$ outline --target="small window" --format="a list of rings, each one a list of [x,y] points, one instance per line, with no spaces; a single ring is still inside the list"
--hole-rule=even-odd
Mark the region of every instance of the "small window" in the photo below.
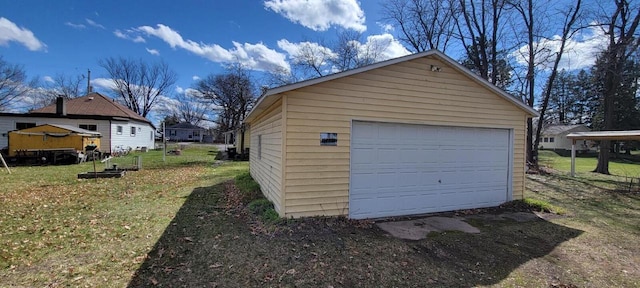
[[[262,143],[262,135],[258,135],[258,159],[261,159]]]
[[[171,136],[176,136],[177,135],[177,131],[175,130],[169,130],[170,137]]]
[[[320,145],[323,146],[337,146],[337,140],[338,142],[337,133],[320,133]]]
[[[130,131],[131,129],[131,136],[136,136],[136,127],[131,127]]]
[[[86,130],[93,131],[97,131],[97,125],[93,124],[79,124],[79,128]]]
[[[150,141],[154,141],[155,140],[154,137],[154,131],[150,131]]]
[[[193,132],[193,136],[195,137],[199,137],[200,133],[198,130],[194,130]]]
[[[547,143],[548,141],[548,137],[544,137],[543,140],[544,143]]]
[[[120,135],[123,133],[123,126],[119,125],[117,127],[117,134]]]
[[[550,143],[553,143],[554,141],[554,137],[550,137],[549,140]]]
[[[35,127],[36,125],[36,123],[17,122],[16,122],[15,129],[18,130],[29,128]]]

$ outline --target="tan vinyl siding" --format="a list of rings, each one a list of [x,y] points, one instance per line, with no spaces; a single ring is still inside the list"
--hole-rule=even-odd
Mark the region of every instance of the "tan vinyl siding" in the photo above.
[[[277,211],[283,215],[282,198],[282,132],[282,102],[278,101],[269,108],[252,123],[250,127],[250,134],[252,146],[250,150],[250,171],[252,176],[260,185],[262,191],[267,198],[273,202]],[[258,137],[261,136],[261,148],[258,144]]]
[[[348,207],[351,122],[357,120],[419,124],[513,129],[514,134],[513,199],[522,199],[524,188],[524,158],[526,112],[492,92],[435,58],[420,58],[285,92],[286,123],[285,138],[286,150],[284,197],[286,202],[285,215],[294,217],[320,215],[348,215]],[[338,146],[320,146],[320,135],[323,131],[338,133]],[[431,72],[430,65],[441,66],[441,72]],[[254,150],[256,140],[252,140]]]

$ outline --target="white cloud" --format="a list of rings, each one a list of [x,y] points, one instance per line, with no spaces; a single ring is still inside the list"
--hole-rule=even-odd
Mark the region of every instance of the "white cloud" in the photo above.
[[[368,36],[365,43],[361,43],[356,40],[349,44],[357,48],[361,58],[374,57],[376,62],[399,57],[411,54],[401,43],[390,34],[387,33],[383,34]],[[322,59],[327,60],[338,56],[330,49],[314,42],[306,42],[292,43],[285,39],[282,39],[277,42],[279,48],[287,52],[290,60],[294,62],[304,60],[299,57],[304,56],[314,57],[320,60]],[[316,63],[316,66],[323,65],[327,63]]]
[[[71,27],[75,29],[84,29],[87,27],[83,24],[77,24],[69,22],[66,22],[65,25]]]
[[[387,23],[377,22],[376,23],[381,29],[384,33],[386,33],[393,32],[395,29],[393,25]]]
[[[44,76],[43,79],[44,81],[49,83],[53,83],[55,82],[53,78],[50,76]]]
[[[194,75],[193,77],[192,75],[192,80],[195,81],[197,81],[201,79],[202,78],[196,75]]]
[[[381,61],[399,57],[404,56],[411,54],[393,35],[386,33],[385,34],[373,35],[367,37],[367,42],[363,44],[360,48],[361,53],[368,51],[374,51],[376,55],[376,61]]]
[[[93,19],[86,18],[85,21],[91,26],[102,29],[104,29],[106,28],[102,25],[92,20]]]
[[[180,94],[184,93],[185,89],[180,86],[176,86],[175,91],[175,92]]]
[[[113,90],[117,88],[113,79],[107,78],[94,78],[96,79],[91,79],[91,85],[95,87],[104,89],[105,90]]]
[[[325,31],[333,26],[337,26],[362,32],[366,31],[365,20],[365,15],[357,0],[268,0],[264,2],[265,8],[269,9],[279,14],[293,22],[304,26],[315,31]]]
[[[148,52],[153,55],[159,56],[160,54],[160,53],[157,49],[153,49],[145,48],[147,52]]]
[[[0,45],[8,46],[9,42],[14,41],[19,43],[23,45],[28,49],[32,51],[46,50],[46,45],[36,38],[33,33],[29,30],[25,28],[19,27],[15,24],[9,20],[3,17],[0,17]]]
[[[597,27],[593,27],[576,34],[572,38],[567,41],[564,53],[558,68],[568,70],[577,70],[586,68],[594,65],[597,54],[606,48],[607,44],[607,37],[602,30]],[[546,38],[535,44],[541,51],[536,57],[541,60],[549,59],[538,64],[539,68],[547,70],[552,68],[553,62],[555,55],[559,50],[561,42],[561,36],[555,35],[550,39]],[[514,52],[517,62],[523,65],[527,65],[526,57],[528,50],[528,46],[523,46]]]
[[[274,71],[278,68],[288,70],[290,69],[289,65],[285,60],[285,55],[269,48],[262,43],[258,43],[254,44],[233,42],[234,48],[230,49],[226,49],[217,44],[207,44],[186,39],[186,40],[176,31],[162,24],[158,24],[156,28],[149,26],[140,26],[135,30],[150,36],[154,36],[166,42],[172,49],[180,48],[207,59],[213,62],[224,63],[238,63],[252,70],[267,71]]]
[[[118,29],[113,32],[116,37],[123,39],[132,41],[136,43],[145,43],[146,41],[144,38],[138,35],[137,35],[134,37],[128,35],[136,32],[132,30],[127,30],[126,32],[130,34],[127,34],[126,33]]]

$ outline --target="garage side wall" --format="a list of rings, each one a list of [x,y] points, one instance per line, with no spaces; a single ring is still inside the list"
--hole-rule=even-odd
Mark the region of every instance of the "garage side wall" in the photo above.
[[[250,173],[253,178],[260,186],[263,193],[269,200],[273,202],[276,209],[283,216],[282,197],[281,198],[282,177],[282,100],[275,103],[251,123],[250,130],[250,142],[252,145],[250,151]]]
[[[286,216],[297,217],[319,215],[349,215],[349,199],[351,126],[353,120],[415,124],[512,129],[514,138],[513,173],[512,183],[513,199],[522,199],[524,189],[525,133],[526,113],[511,103],[478,84],[451,67],[435,58],[420,58],[286,92],[287,126],[286,134],[285,188]],[[337,146],[320,146],[320,133],[337,133]],[[439,67],[439,71],[432,71],[431,65]],[[256,142],[252,139],[253,149]]]

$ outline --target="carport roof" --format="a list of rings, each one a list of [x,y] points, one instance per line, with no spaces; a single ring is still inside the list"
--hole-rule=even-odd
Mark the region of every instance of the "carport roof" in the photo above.
[[[640,140],[640,130],[629,130],[625,131],[605,131],[583,132],[575,132],[571,133],[566,136],[568,139],[583,140]]]

